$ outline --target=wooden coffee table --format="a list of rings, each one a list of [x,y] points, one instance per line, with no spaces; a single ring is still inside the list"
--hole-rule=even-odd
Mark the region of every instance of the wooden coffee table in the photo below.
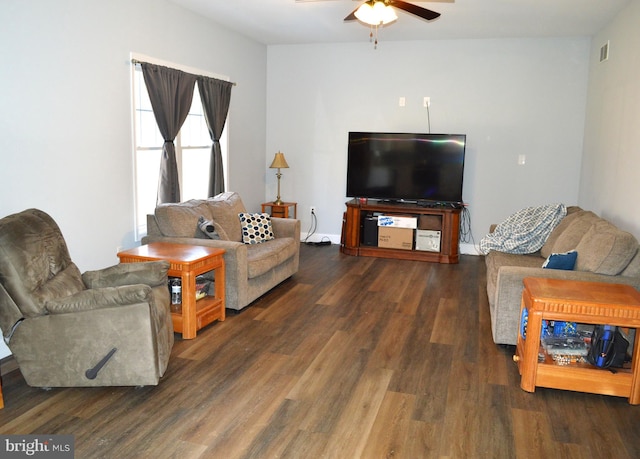
[[[640,292],[628,285],[538,278],[525,278],[521,307],[521,318],[524,307],[529,312],[525,339],[519,330],[515,359],[521,375],[521,389],[533,393],[536,386],[624,397],[628,397],[630,405],[640,404],[640,335],[636,334],[630,369],[618,369],[614,372],[587,364],[575,363],[565,366],[555,364],[548,355],[543,363],[538,361],[542,320],[553,320],[592,324],[605,324],[640,329]]]
[[[192,245],[156,242],[117,253],[121,263],[165,260],[170,262],[168,275],[172,277],[180,277],[182,286],[182,305],[171,305],[171,309],[174,331],[181,333],[184,340],[195,338],[198,330],[216,320],[225,321],[225,266],[223,257],[224,249]],[[215,278],[215,292],[213,296],[208,296],[196,301],[196,276],[213,270]]]

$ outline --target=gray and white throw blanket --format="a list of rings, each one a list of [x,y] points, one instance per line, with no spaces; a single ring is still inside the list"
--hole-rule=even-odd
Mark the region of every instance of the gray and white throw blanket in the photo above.
[[[562,204],[550,204],[541,206],[525,208],[508,217],[505,221],[497,225],[494,231],[483,238],[480,242],[480,253],[487,254],[490,250],[518,254],[534,253],[543,246],[551,232],[566,215],[566,206]]]

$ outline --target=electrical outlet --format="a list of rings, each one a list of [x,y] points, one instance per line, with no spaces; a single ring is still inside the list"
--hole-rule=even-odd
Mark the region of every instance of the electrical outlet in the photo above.
[[[425,96],[423,100],[423,106],[426,108],[430,107],[430,98],[429,96]]]
[[[310,213],[312,214],[316,214],[316,207],[314,206],[310,206]]]

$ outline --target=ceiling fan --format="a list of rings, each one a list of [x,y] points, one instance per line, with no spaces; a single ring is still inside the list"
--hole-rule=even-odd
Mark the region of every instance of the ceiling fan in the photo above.
[[[375,10],[377,7],[381,13],[381,16],[376,16],[374,20],[378,18],[382,19],[384,16],[382,10],[386,7],[394,7],[405,11],[428,21],[433,20],[439,17],[440,13],[400,0],[367,0],[343,20],[346,21],[360,20],[369,24],[370,25],[380,25],[380,23],[376,24],[372,24],[360,18],[359,11]],[[394,13],[393,17],[389,9],[387,14],[390,19],[392,19],[387,22],[391,22],[397,18]]]
[[[356,20],[369,25],[371,29],[370,34],[370,41],[374,41],[374,49],[377,49],[378,40],[377,37],[378,27],[392,22],[396,20],[397,16],[393,7],[400,9],[417,16],[428,21],[433,20],[439,17],[440,13],[400,0],[367,0],[343,20],[346,22]]]
[[[394,8],[399,9],[421,18],[427,21],[433,20],[439,17],[440,13],[400,0],[366,0],[356,9],[344,18],[344,22],[348,22],[357,20],[365,24],[370,26],[370,41],[374,42],[374,48],[377,48],[377,35],[378,27],[394,22],[397,18]],[[413,0],[417,1],[444,2],[451,3],[456,0]],[[329,1],[327,0],[294,0],[298,3],[321,1]]]
[[[363,2],[362,0],[353,0],[360,2],[362,4],[344,19],[345,22],[357,20],[358,18],[356,14],[360,9],[368,7],[373,8],[377,2],[379,3],[378,8],[381,9],[384,7],[394,7],[405,11],[428,21],[438,18],[440,13],[412,4],[418,2],[425,2],[454,3],[455,0],[415,0],[411,3],[399,0],[367,0]],[[295,0],[296,3],[308,3],[332,1],[334,0]]]

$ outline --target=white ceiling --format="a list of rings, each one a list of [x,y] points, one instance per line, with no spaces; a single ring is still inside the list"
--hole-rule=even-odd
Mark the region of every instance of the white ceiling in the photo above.
[[[429,22],[399,10],[397,21],[378,30],[379,41],[474,38],[539,37],[581,36],[593,35],[611,20],[631,0],[441,0],[427,1],[415,0],[409,2],[442,13],[438,19]],[[369,36],[369,27],[355,21],[346,23],[342,20],[365,0],[307,0],[302,2],[294,0],[169,0],[266,45],[366,41]]]

